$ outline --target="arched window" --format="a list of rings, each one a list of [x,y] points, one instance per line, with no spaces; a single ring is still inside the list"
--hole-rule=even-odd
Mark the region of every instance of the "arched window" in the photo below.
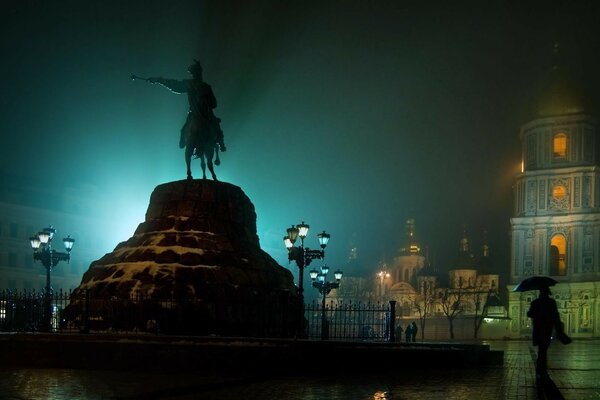
[[[553,154],[555,158],[565,158],[567,154],[567,137],[565,133],[556,133],[553,138]]]
[[[550,245],[550,260],[549,271],[550,275],[565,276],[567,271],[566,256],[566,240],[564,236],[559,234],[552,237]]]

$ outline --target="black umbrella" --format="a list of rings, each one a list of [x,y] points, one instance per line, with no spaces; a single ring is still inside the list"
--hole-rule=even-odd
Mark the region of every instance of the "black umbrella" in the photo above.
[[[556,285],[559,282],[549,277],[543,276],[534,276],[525,279],[521,282],[515,287],[513,289],[514,292],[521,292],[535,290],[539,290],[543,287],[548,287]]]

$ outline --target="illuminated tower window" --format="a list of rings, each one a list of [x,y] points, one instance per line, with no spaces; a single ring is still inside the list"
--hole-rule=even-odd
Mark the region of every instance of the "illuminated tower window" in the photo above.
[[[565,276],[567,268],[566,261],[566,238],[562,235],[556,235],[551,238],[550,255],[550,260],[549,271],[550,275]]]
[[[561,185],[555,185],[553,188],[552,194],[555,199],[559,200],[565,197],[566,193],[566,189],[565,186]]]
[[[566,157],[567,147],[567,138],[566,134],[562,133],[559,133],[553,136],[553,154],[555,158],[564,158]]]

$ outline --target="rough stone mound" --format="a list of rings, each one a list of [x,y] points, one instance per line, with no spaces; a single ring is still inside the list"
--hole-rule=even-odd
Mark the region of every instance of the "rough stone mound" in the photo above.
[[[114,251],[91,264],[74,296],[74,303],[80,302],[85,289],[91,302],[88,306],[94,320],[99,318],[107,324],[134,324],[105,311],[116,307],[106,305],[107,298],[123,306],[131,316],[130,308],[147,310],[160,299],[162,305],[155,315],[136,316],[136,328],[151,320],[154,328],[164,331],[256,336],[269,333],[278,337],[290,331],[298,299],[291,273],[261,249],[256,231],[256,216],[253,204],[239,187],[227,183],[204,180],[182,180],[157,186],[152,194],[144,222],[140,224],[131,238],[117,245]]]

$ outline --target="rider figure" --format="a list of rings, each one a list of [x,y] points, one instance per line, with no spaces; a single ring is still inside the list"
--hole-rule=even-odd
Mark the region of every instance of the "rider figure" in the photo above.
[[[224,142],[223,133],[220,127],[220,119],[214,115],[213,110],[217,106],[216,99],[210,86],[202,80],[202,67],[198,61],[196,59],[193,64],[189,66],[188,71],[192,75],[192,79],[183,80],[167,79],[160,77],[148,78],[148,81],[153,84],[158,83],[178,94],[187,93],[188,97],[189,109],[185,124],[181,129],[181,135],[179,144],[180,148],[184,148],[189,140],[193,141],[194,145],[189,147],[196,149],[196,156],[199,156],[196,144],[202,135],[207,135],[210,139],[210,143],[215,145],[215,150],[217,150],[217,157],[215,163],[219,166],[218,150],[227,151]]]

